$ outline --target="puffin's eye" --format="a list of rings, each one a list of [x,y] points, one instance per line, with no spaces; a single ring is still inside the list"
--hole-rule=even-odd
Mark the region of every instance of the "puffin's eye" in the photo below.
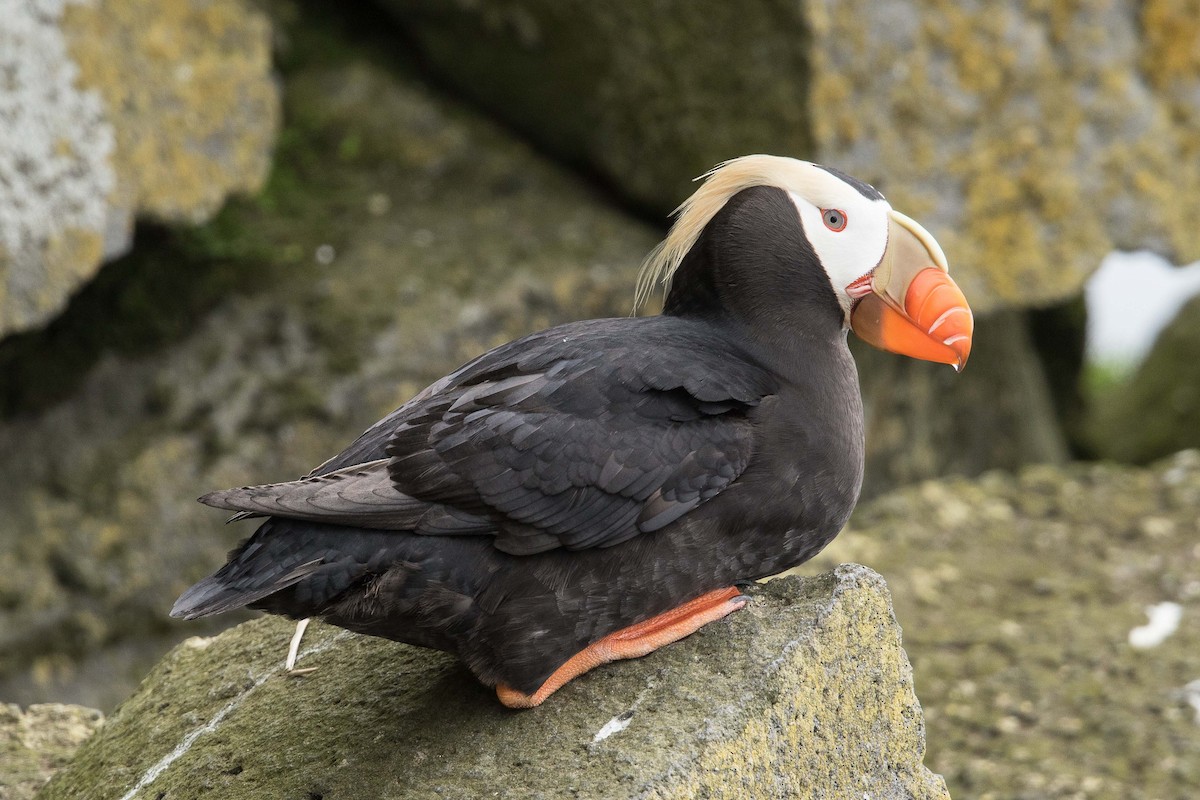
[[[824,224],[832,231],[839,232],[845,229],[847,222],[847,217],[844,211],[833,209],[825,209],[822,213]]]

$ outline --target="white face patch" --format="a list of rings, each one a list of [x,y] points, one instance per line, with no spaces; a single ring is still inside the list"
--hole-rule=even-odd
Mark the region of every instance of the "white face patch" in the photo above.
[[[804,194],[794,191],[787,192],[798,211],[804,232],[827,276],[843,309],[848,324],[851,300],[846,287],[876,267],[882,258],[888,241],[888,213],[891,208],[887,200],[867,198],[855,188],[830,173],[824,173],[829,176]],[[826,223],[825,212],[835,210],[844,216],[842,230],[833,230]]]

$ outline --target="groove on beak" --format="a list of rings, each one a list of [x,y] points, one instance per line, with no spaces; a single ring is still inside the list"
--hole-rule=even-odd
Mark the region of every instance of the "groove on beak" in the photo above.
[[[932,362],[949,364],[961,371],[970,354],[973,332],[973,315],[963,293],[948,274],[944,255],[932,236],[912,220],[897,212],[892,212],[888,245],[879,266],[871,274],[871,290],[856,302],[851,313],[851,327],[860,338],[881,349]]]

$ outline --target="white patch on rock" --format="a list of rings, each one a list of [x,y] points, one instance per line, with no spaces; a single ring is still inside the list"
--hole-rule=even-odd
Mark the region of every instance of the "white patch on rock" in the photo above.
[[[193,636],[185,640],[182,644],[187,647],[193,649],[205,649],[214,641],[215,637],[207,637]]]
[[[1194,720],[1197,725],[1200,725],[1200,679],[1191,681],[1183,687],[1183,694],[1184,698],[1191,706],[1195,713]]]
[[[629,725],[634,715],[634,710],[628,710],[614,717],[610,720],[597,732],[593,738],[593,743],[597,743],[603,741],[613,735],[625,730]]]
[[[1131,646],[1138,649],[1146,649],[1155,647],[1161,644],[1178,629],[1182,616],[1183,609],[1180,604],[1168,601],[1147,607],[1148,624],[1134,628],[1129,632],[1128,641]]]

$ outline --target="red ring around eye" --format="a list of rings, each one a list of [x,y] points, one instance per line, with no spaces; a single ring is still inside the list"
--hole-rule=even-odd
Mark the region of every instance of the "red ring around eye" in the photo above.
[[[834,232],[840,232],[845,229],[847,222],[847,216],[844,211],[836,209],[826,209],[822,211],[822,218],[824,223],[828,229]]]

